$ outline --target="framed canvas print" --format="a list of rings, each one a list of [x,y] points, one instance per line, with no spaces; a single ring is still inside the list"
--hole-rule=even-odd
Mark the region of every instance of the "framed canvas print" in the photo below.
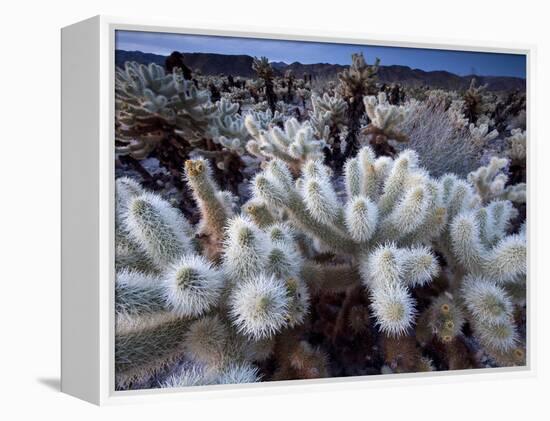
[[[365,384],[381,378],[414,383],[413,377],[431,381],[441,374],[476,377],[530,370],[528,239],[529,48],[420,43],[412,41],[306,34],[253,33],[223,28],[197,29],[97,17],[62,29],[62,225],[62,391],[98,403],[164,396],[183,397],[183,392],[224,393],[270,387],[289,388],[326,387],[351,380]]]

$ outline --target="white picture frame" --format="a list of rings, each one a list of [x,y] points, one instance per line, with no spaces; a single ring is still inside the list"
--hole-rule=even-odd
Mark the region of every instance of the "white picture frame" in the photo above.
[[[481,42],[464,45],[458,41],[391,38],[373,36],[366,34],[320,33],[297,30],[290,33],[247,27],[197,27],[178,23],[97,16],[62,29],[62,312],[62,369],[61,388],[63,392],[99,405],[175,399],[200,399],[218,396],[234,396],[352,388],[367,388],[398,384],[410,385],[486,379],[504,376],[509,378],[531,376],[535,374],[535,358],[531,335],[535,302],[531,298],[535,289],[531,278],[527,278],[528,323],[527,328],[527,363],[526,367],[480,369],[455,372],[443,372],[289,381],[226,386],[205,386],[197,388],[115,391],[114,384],[114,112],[114,36],[116,30],[129,30],[325,42],[524,54],[527,62],[527,126],[531,128],[530,115],[531,93],[533,89],[532,67],[535,51],[534,46],[518,45],[489,45]],[[530,129],[528,131],[528,155],[534,154]],[[528,268],[533,267],[532,253],[528,253]],[[530,225],[528,222],[528,245],[532,243]],[[528,177],[533,171],[528,157]],[[529,207],[527,220],[532,221]]]

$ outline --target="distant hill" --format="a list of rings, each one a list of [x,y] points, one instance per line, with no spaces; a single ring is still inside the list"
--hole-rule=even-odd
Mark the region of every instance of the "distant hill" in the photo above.
[[[137,62],[141,64],[145,64],[154,63],[163,66],[167,57],[165,56],[149,53],[144,53],[140,51],[135,51],[115,50],[115,63],[117,67],[123,67],[125,62],[129,61],[133,61]]]
[[[479,76],[475,75],[461,76],[445,71],[426,71],[398,65],[381,66],[378,72],[380,83],[389,83],[398,82],[406,86],[427,86],[451,90],[467,89],[471,80],[474,76],[479,84],[488,84],[488,90],[495,91],[511,91],[516,90],[525,91],[527,82],[522,78],[503,76]],[[192,69],[197,69],[206,75],[216,75],[220,74],[247,77],[252,77],[256,74],[252,69],[253,57],[246,55],[229,55],[206,53],[184,53],[184,63]],[[337,74],[349,66],[327,63],[305,64],[297,62],[289,64],[282,62],[273,62],[272,65],[276,73],[283,75],[287,70],[291,70],[295,76],[300,78],[307,74],[322,78],[335,78]],[[153,62],[159,65],[164,65],[166,56],[136,51],[115,50],[115,61],[117,66],[122,67],[126,61],[134,61],[145,64]]]

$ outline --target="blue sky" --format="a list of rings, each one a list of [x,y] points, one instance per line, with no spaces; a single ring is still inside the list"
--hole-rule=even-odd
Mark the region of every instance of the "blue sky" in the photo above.
[[[131,31],[116,31],[116,48],[131,51],[139,51],[164,55],[169,55],[172,51],[229,54],[244,54],[252,56],[266,56],[271,61],[282,61],[288,63],[298,61],[305,64],[314,63],[327,63],[350,64],[352,53],[362,51],[368,63],[372,63],[376,57],[380,57],[382,65],[398,64],[428,71],[437,70],[445,70],[460,75],[467,75],[471,74],[501,76],[515,76],[525,78],[526,72],[526,60],[525,55],[470,52],[428,49],[325,43],[244,38]]]

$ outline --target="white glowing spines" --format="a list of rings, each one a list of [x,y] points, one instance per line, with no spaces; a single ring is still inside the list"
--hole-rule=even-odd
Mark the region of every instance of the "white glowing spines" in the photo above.
[[[174,314],[166,311],[154,312],[156,313],[137,315],[130,317],[118,317],[116,321],[115,352],[115,363],[116,383],[120,388],[132,382],[150,378],[168,365],[175,362],[183,354],[184,334],[187,328],[187,322]]]
[[[217,384],[239,384],[252,383],[260,381],[261,377],[258,369],[248,362],[237,362],[228,364],[223,370],[222,369],[215,378],[214,382]]]
[[[187,357],[193,361],[216,369],[222,366],[226,363],[226,356],[228,345],[229,334],[228,330],[221,320],[217,315],[203,317],[191,323],[185,337],[185,348]]]
[[[419,247],[409,248],[402,252],[401,263],[401,275],[404,283],[410,287],[423,286],[430,282],[438,276],[440,269],[438,261],[432,251],[428,247],[420,246]]]
[[[467,182],[458,178],[453,174],[445,174],[439,179],[442,190],[442,199],[443,203],[446,208],[447,218],[450,223],[456,216],[462,212],[468,211],[479,208],[481,200],[478,195],[475,194],[472,186]]]
[[[303,260],[293,244],[282,241],[272,242],[267,258],[267,261],[265,267],[265,271],[281,279],[285,279],[291,277],[295,277],[299,276],[300,271]]]
[[[188,255],[183,257],[174,263],[172,265],[165,275],[164,280],[166,299],[170,305],[173,312],[181,316],[192,317],[196,317],[201,315],[217,304],[224,284],[223,273],[201,256],[195,255]]]
[[[346,184],[346,191],[348,199],[358,195],[361,194],[362,178],[361,169],[360,171],[359,162],[357,158],[351,158],[346,161],[344,168],[344,173]]]
[[[228,364],[222,368],[215,370],[211,369],[206,366],[198,364],[189,364],[185,365],[176,372],[160,383],[160,387],[165,388],[177,388],[218,384],[241,384],[259,382],[261,378],[258,368],[246,361],[239,362],[235,361]]]
[[[483,276],[499,283],[517,280],[526,274],[526,240],[523,234],[506,235],[506,227],[508,219],[514,214],[506,211],[507,206],[488,206],[485,212],[463,212],[454,219],[450,228],[452,247],[455,256],[470,274]]]
[[[130,317],[139,315],[150,314],[165,310],[165,303],[164,292],[161,280],[158,276],[147,274],[134,270],[123,269],[119,271],[116,276],[115,287],[115,313],[117,318],[126,317]]]
[[[414,322],[415,311],[414,302],[407,288],[400,280],[402,271],[400,260],[399,250],[391,245],[379,247],[379,248],[370,254],[366,263],[363,268],[363,278],[370,292],[371,304],[371,309],[376,320],[376,324],[382,332],[390,336],[397,336],[405,334]]]
[[[518,339],[517,330],[513,318],[513,303],[505,290],[492,281],[485,278],[471,276],[466,278],[462,289],[463,299],[471,318],[474,334],[479,340],[489,351],[504,352],[509,351],[517,345]]]
[[[224,267],[234,284],[230,300],[230,305],[234,323],[240,332],[254,339],[260,339],[270,337],[284,326],[293,326],[303,322],[309,306],[309,293],[299,278],[303,261],[302,257],[296,246],[291,227],[280,223],[266,227],[265,231],[258,228],[247,218],[237,217],[229,224],[224,255]]]
[[[527,156],[527,150],[526,146],[527,140],[527,133],[519,128],[511,130],[511,136],[506,139],[509,145],[509,150],[508,148],[507,155],[513,160],[511,161],[520,162],[525,161]]]
[[[345,215],[345,224],[350,235],[356,242],[365,242],[369,240],[373,237],[377,227],[378,219],[378,209],[375,203],[367,197],[361,196],[355,196],[346,204]]]
[[[267,205],[275,209],[280,208],[286,205],[290,199],[290,194],[294,188],[294,184],[290,169],[282,160],[274,159],[266,164],[264,171],[256,175],[252,183],[252,188],[254,195],[257,199],[265,201]]]
[[[520,234],[510,235],[500,240],[491,251],[484,262],[484,274],[491,273],[491,278],[501,282],[514,281],[520,278],[527,273],[526,256],[526,240],[524,236]]]
[[[123,220],[130,237],[149,255],[158,266],[163,267],[192,250],[191,235],[192,229],[181,213],[160,197],[151,193],[144,194],[131,198],[128,204],[128,208]]]
[[[515,324],[510,321],[508,322],[501,322],[493,324],[474,323],[473,325],[474,335],[479,339],[481,343],[491,351],[504,352],[512,350],[518,343],[518,336]]]
[[[232,219],[229,223],[226,233],[224,252],[224,269],[229,276],[235,283],[252,277],[262,272],[268,258],[269,248],[269,240],[266,234],[261,230],[246,217],[239,216]]]
[[[337,219],[341,209],[337,200],[336,194],[329,183],[320,178],[311,177],[307,177],[304,181],[302,192],[307,209],[315,220],[323,224],[329,224],[334,223]]]
[[[381,331],[391,336],[399,336],[404,334],[412,327],[416,315],[415,302],[410,293],[409,288],[426,284],[432,280],[439,272],[439,266],[435,257],[429,249],[424,247],[400,249],[391,244],[377,248],[366,257],[361,266],[361,273],[365,286],[369,289],[373,314]]]
[[[465,281],[463,289],[463,298],[467,308],[474,318],[480,322],[488,324],[495,324],[508,321],[512,314],[513,306],[511,301],[504,290],[494,283],[482,278],[470,278]]]
[[[418,186],[408,191],[399,202],[390,216],[392,224],[397,230],[405,234],[408,234],[417,229],[423,221],[428,210],[429,198],[429,194],[424,186]]]
[[[379,286],[399,284],[402,273],[401,256],[400,250],[393,244],[389,244],[380,246],[370,253],[367,258],[363,260],[361,268],[363,281],[369,286],[373,288]]]
[[[294,183],[288,166],[279,160],[274,160],[269,163],[264,171],[258,174],[253,181],[253,191],[256,199],[265,202],[269,207],[282,211],[286,211],[289,215],[289,221],[294,226],[308,233],[332,249],[348,252],[352,252],[357,247],[345,231],[341,206],[338,203],[328,175],[328,169],[317,161],[310,161],[304,165],[304,176]],[[316,192],[306,191],[308,180],[313,182]],[[323,196],[327,201],[321,200]]]
[[[360,190],[361,194],[374,200],[377,198],[381,180],[380,175],[376,170],[376,158],[374,153],[370,147],[364,147],[357,153],[357,159],[361,175],[361,185]]]
[[[115,192],[116,204],[115,210],[116,220],[117,224],[120,224],[122,217],[127,210],[128,205],[131,198],[138,196],[144,193],[144,191],[140,184],[134,180],[128,177],[121,177],[116,180],[115,188],[116,186],[116,194]]]
[[[405,334],[413,324],[416,313],[415,306],[415,302],[406,288],[401,284],[397,284],[390,286],[386,286],[373,289],[371,296],[371,308],[377,324],[382,332],[391,336],[397,336]]]
[[[260,339],[270,337],[282,329],[287,324],[287,316],[289,305],[289,298],[286,286],[284,282],[272,276],[259,275],[255,277],[245,280],[235,287],[230,298],[230,312],[234,324],[240,332],[255,339]]]
[[[160,385],[161,388],[179,388],[211,384],[211,380],[205,367],[201,365],[187,364],[161,382]]]
[[[508,159],[493,157],[488,166],[483,166],[468,174],[467,179],[475,188],[484,201],[489,201],[493,198],[498,197],[504,190],[508,177],[502,171],[509,163]]]
[[[380,211],[384,214],[389,213],[403,192],[405,184],[409,175],[416,167],[418,161],[418,157],[414,151],[407,150],[403,152],[396,158],[384,184],[382,197],[380,197],[379,206]]]

